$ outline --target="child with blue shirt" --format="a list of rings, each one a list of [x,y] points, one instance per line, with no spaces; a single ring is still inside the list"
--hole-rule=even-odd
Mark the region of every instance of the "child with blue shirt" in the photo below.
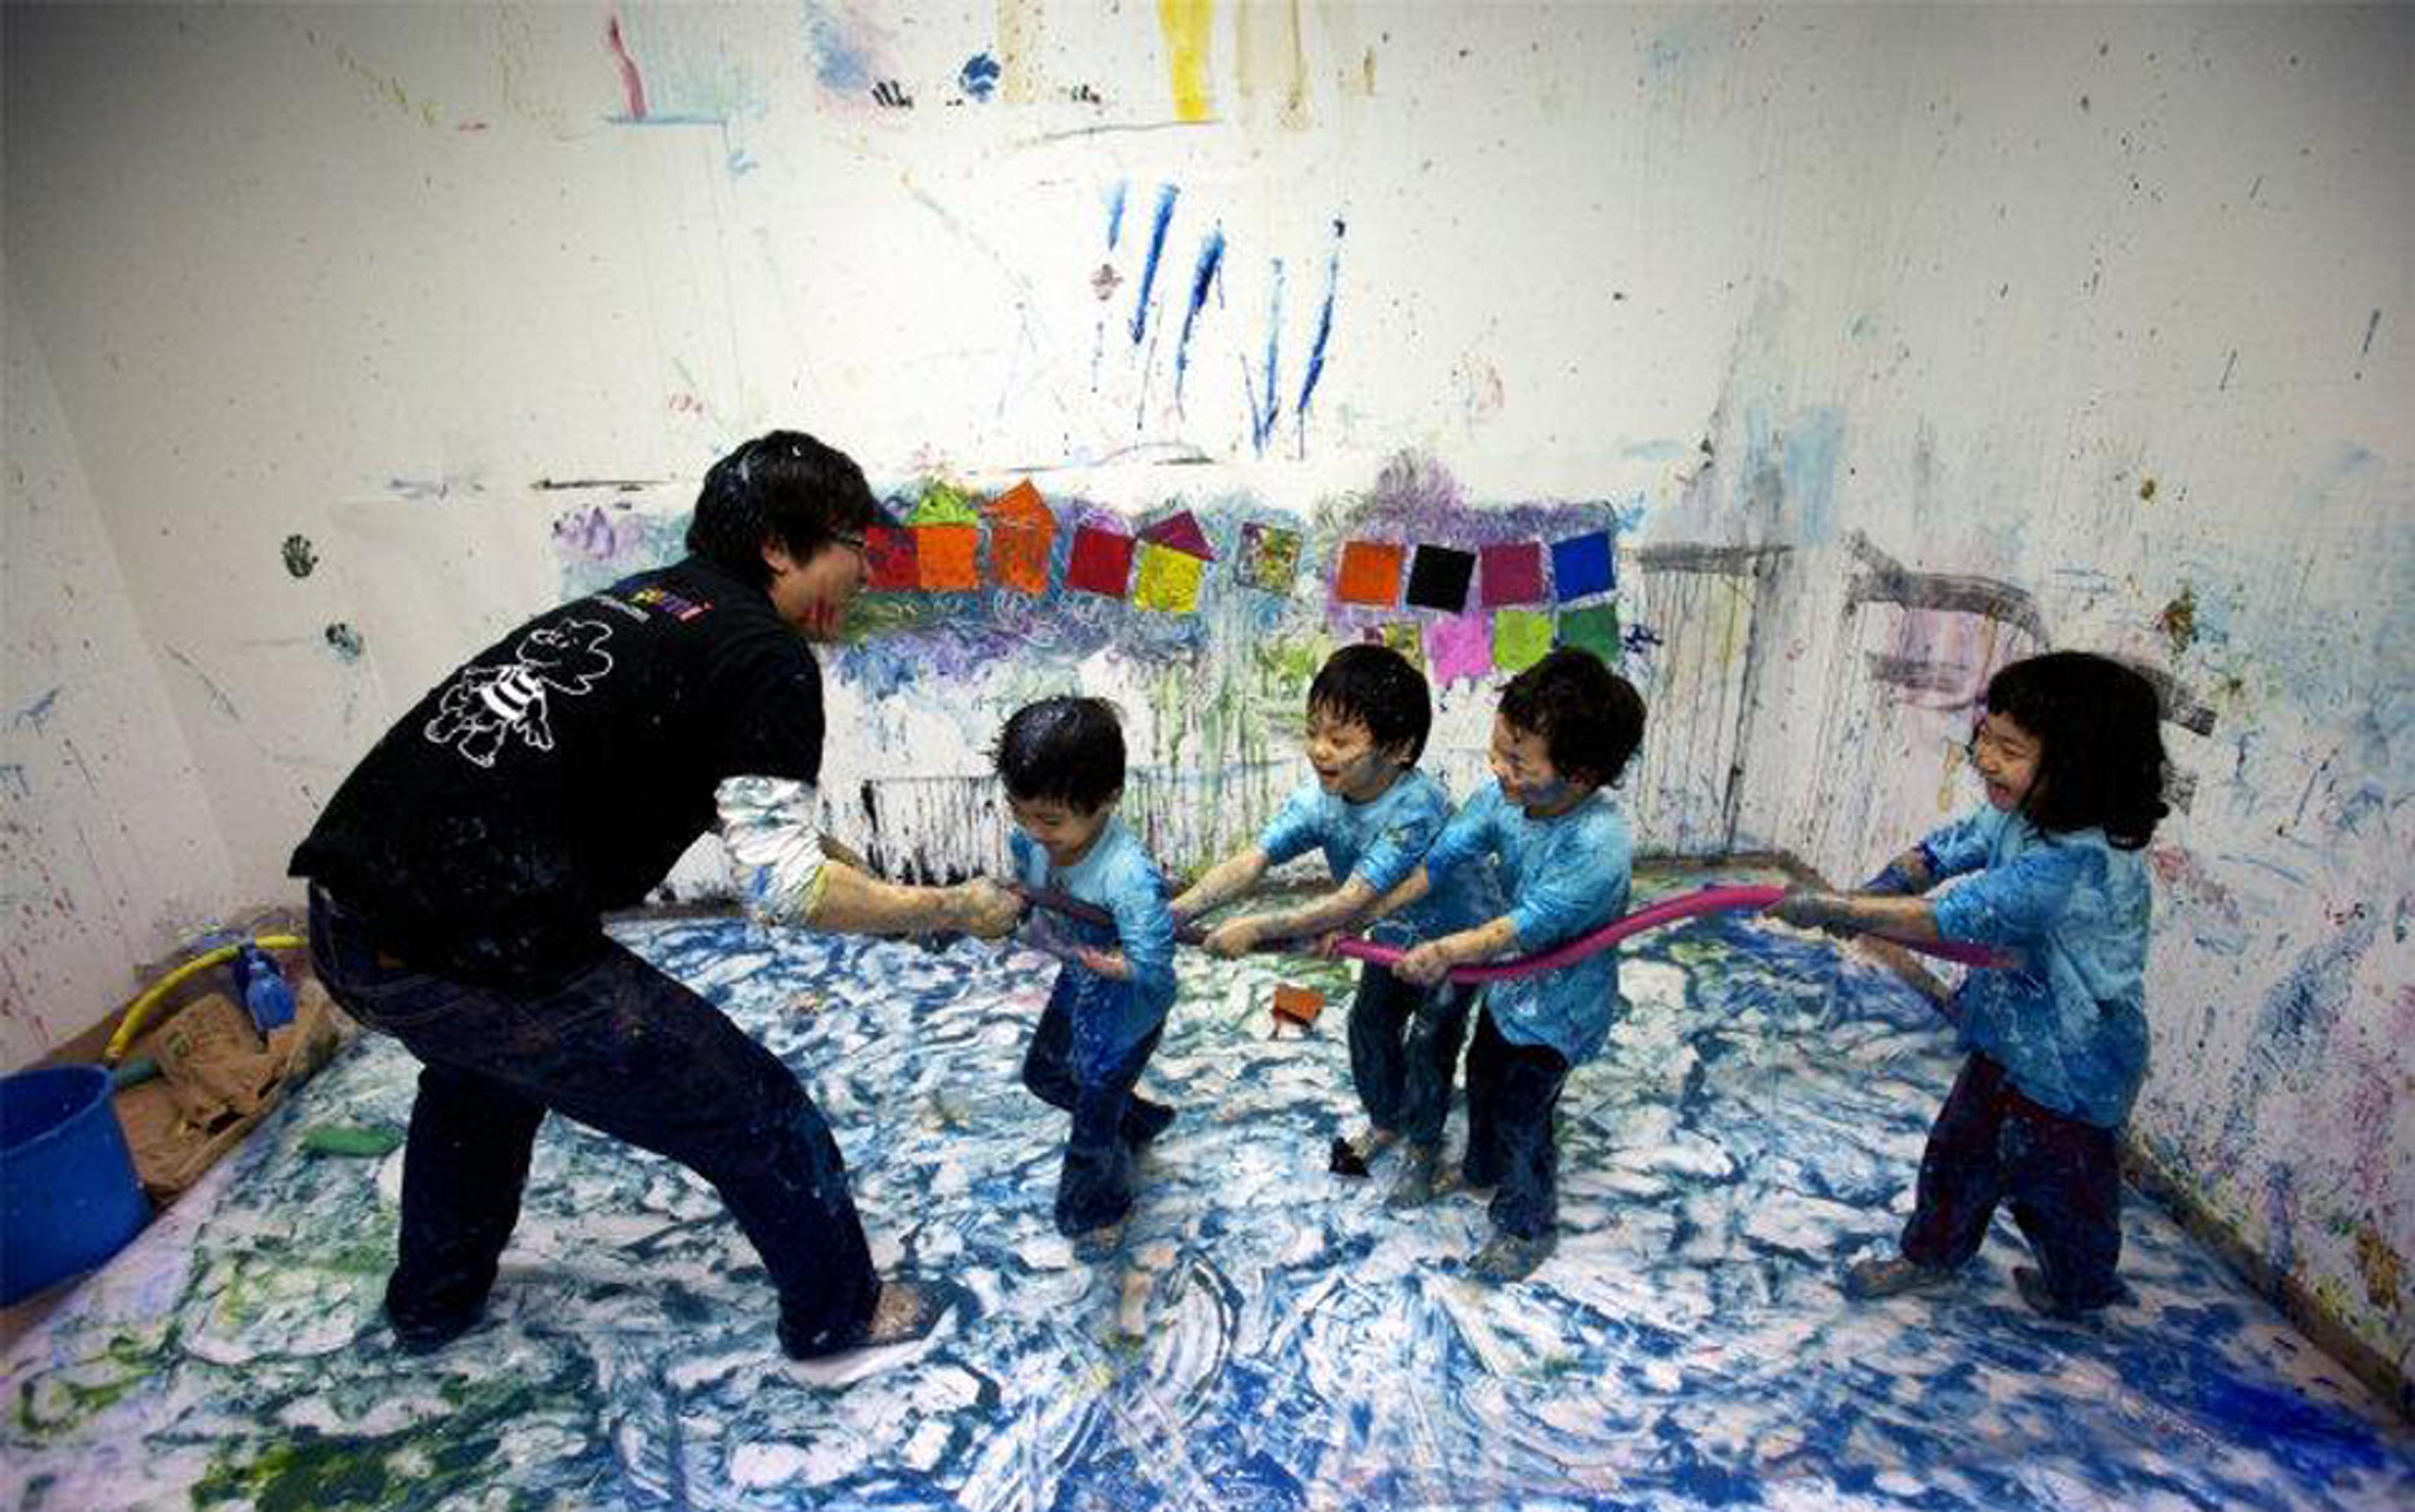
[[[1214,866],[1171,905],[1178,921],[1197,916],[1252,890],[1271,866],[1320,848],[1336,887],[1300,906],[1223,921],[1203,942],[1213,954],[1236,958],[1269,939],[1308,938],[1350,926],[1414,870],[1452,813],[1448,795],[1437,779],[1417,768],[1432,724],[1431,699],[1425,678],[1391,647],[1359,643],[1335,651],[1308,690],[1304,745],[1314,778],[1294,790],[1253,845]],[[1347,1028],[1353,1080],[1370,1126],[1357,1137],[1335,1144],[1335,1170],[1363,1175],[1366,1159],[1405,1134],[1411,1156],[1387,1202],[1404,1206],[1425,1200],[1442,1143],[1451,1087],[1474,992],[1461,985],[1411,986],[1379,965],[1363,965]],[[1471,868],[1389,921],[1393,942],[1410,944],[1476,925],[1490,899],[1481,873]]]
[[[1017,831],[1010,839],[1015,876],[1027,889],[1060,891],[1112,916],[1112,924],[1051,915],[1032,941],[1064,962],[1024,1059],[1022,1080],[1036,1096],[1072,1115],[1055,1203],[1055,1222],[1087,1260],[1113,1251],[1132,1201],[1133,1153],[1173,1121],[1174,1110],[1138,1096],[1133,1088],[1157,1044],[1175,996],[1174,929],[1159,868],[1115,816],[1125,775],[1125,747],[1115,711],[1099,698],[1058,697],[1029,704],[1009,718],[993,755]]]
[[[1420,868],[1380,905],[1385,913],[1424,895],[1436,880],[1490,856],[1509,901],[1508,911],[1473,928],[1430,939],[1402,958],[1396,972],[1409,982],[1437,983],[1452,966],[1501,956],[1537,954],[1597,930],[1627,911],[1633,851],[1628,825],[1603,790],[1618,779],[1642,739],[1646,711],[1638,691],[1587,651],[1563,647],[1517,676],[1503,690],[1493,726],[1489,762],[1495,780],[1475,794],[1437,838]],[[1495,1233],[1473,1260],[1473,1270],[1491,1280],[1514,1280],[1530,1273],[1553,1248],[1556,1220],[1554,1109],[1570,1070],[1597,1054],[1624,1008],[1614,951],[1606,950],[1551,971],[1489,983],[1466,1060],[1469,1137],[1461,1176],[1472,1188],[1495,1188],[1489,1208]]]
[[[2078,1318],[2120,1297],[2119,1134],[2143,1080],[2149,1045],[2142,994],[2152,906],[2142,850],[2164,814],[2160,698],[2144,676],[2106,657],[2058,651],[2009,665],[1991,679],[1971,756],[1986,788],[1986,806],[1933,832],[1852,894],[1793,891],[1770,911],[1786,921],[1832,931],[1969,942],[1996,948],[2006,964],[1971,970],[1955,996],[1954,1013],[1970,1054],[1929,1134],[1898,1255],[1859,1261],[1845,1277],[1847,1295],[1868,1299],[1942,1286],[1979,1250],[1997,1204],[2006,1202],[2040,1265],[2013,1272],[2020,1295],[2041,1314]],[[1944,877],[1976,874],[1932,904],[1919,897]]]

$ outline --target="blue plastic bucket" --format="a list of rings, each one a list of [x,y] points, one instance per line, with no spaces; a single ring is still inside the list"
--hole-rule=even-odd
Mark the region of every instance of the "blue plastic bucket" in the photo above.
[[[11,1304],[68,1277],[97,1268],[139,1233],[152,1215],[111,1100],[112,1085],[108,1072],[97,1066],[70,1064],[0,1076],[0,1305]]]

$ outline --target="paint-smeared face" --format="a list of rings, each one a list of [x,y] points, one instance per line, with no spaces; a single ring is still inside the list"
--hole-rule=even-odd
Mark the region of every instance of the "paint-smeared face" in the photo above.
[[[1361,721],[1319,705],[1309,711],[1304,750],[1323,790],[1353,802],[1364,802],[1383,794],[1402,766],[1396,752],[1378,748],[1368,726]]]
[[[1592,792],[1593,785],[1573,783],[1564,778],[1551,761],[1547,739],[1541,734],[1512,724],[1496,713],[1489,756],[1492,771],[1500,784],[1506,801],[1518,804],[1533,817],[1549,817],[1570,809]]]
[[[835,637],[846,609],[864,584],[867,568],[863,538],[845,535],[824,542],[810,557],[800,562],[779,543],[767,542],[761,552],[772,576],[767,589],[779,616],[809,639],[825,642]]]
[[[2043,748],[2037,737],[2006,715],[1992,712],[1987,715],[1975,731],[1969,749],[1972,763],[1986,785],[1988,801],[1999,811],[2011,812],[2018,808],[2035,786]]]
[[[1112,796],[1096,810],[1086,814],[1062,801],[1050,799],[1025,800],[1008,796],[1008,806],[1012,822],[1045,851],[1054,866],[1063,868],[1076,863],[1088,851],[1115,812],[1116,797]]]

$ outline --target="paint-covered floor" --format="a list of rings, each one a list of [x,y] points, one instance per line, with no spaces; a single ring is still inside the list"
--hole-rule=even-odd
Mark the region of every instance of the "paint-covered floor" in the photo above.
[[[880,1258],[952,1270],[980,1298],[918,1355],[845,1386],[777,1355],[764,1277],[708,1189],[669,1164],[550,1121],[488,1324],[434,1357],[397,1355],[377,1319],[402,1161],[306,1155],[312,1126],[403,1126],[412,1067],[391,1043],[365,1040],[6,1358],[5,1484],[21,1508],[1182,1507],[2402,1507],[2415,1504],[2415,1437],[2153,1208],[2133,1199],[2123,1270],[2138,1298],[2092,1329],[2035,1319],[2008,1284],[2020,1246],[2003,1221],[1967,1284],[1941,1297],[1849,1305],[1834,1280],[1841,1258],[1892,1241],[1926,1126],[1955,1069],[1948,1035],[1918,994],[1827,947],[1729,919],[1645,936],[1625,968],[1632,1018],[1570,1083],[1563,1109],[1564,1244],[1530,1282],[1492,1289],[1460,1268],[1484,1231],[1480,1206],[1462,1196],[1409,1216],[1386,1211],[1373,1183],[1327,1175],[1327,1140],[1350,1123],[1339,968],[1184,959],[1184,996],[1147,1085],[1183,1111],[1154,1154],[1122,1261],[1077,1264],[1047,1218],[1062,1121],[1016,1085],[1018,1055],[1053,969],[1035,956],[757,935],[732,921],[645,923],[623,937],[728,1007],[804,1075],[839,1133]],[[1266,1001],[1280,972],[1335,992],[1317,1036],[1268,1040]]]

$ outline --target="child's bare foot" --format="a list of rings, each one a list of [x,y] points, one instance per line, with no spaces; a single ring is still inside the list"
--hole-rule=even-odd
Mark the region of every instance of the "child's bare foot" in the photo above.
[[[970,1295],[962,1286],[942,1279],[892,1276],[883,1280],[872,1316],[861,1337],[832,1346],[805,1340],[783,1316],[780,1330],[783,1348],[791,1358],[809,1361],[921,1340],[930,1334],[949,1311]]]
[[[1935,1290],[1951,1283],[1958,1273],[1951,1268],[1924,1266],[1899,1254],[1891,1256],[1865,1258],[1847,1269],[1842,1289],[1849,1297],[1858,1300],[1873,1300],[1909,1293]]]
[[[1075,1257],[1087,1263],[1097,1263],[1110,1258],[1120,1248],[1125,1227],[1124,1220],[1120,1220],[1073,1235],[1072,1250]]]
[[[1385,1199],[1386,1207],[1395,1211],[1404,1211],[1422,1206],[1448,1189],[1443,1184],[1450,1170],[1441,1159],[1438,1151],[1412,1148]]]
[[[1471,1261],[1471,1270],[1483,1279],[1497,1282],[1521,1280],[1533,1272],[1555,1247],[1555,1234],[1548,1233],[1529,1239],[1497,1232]]]

